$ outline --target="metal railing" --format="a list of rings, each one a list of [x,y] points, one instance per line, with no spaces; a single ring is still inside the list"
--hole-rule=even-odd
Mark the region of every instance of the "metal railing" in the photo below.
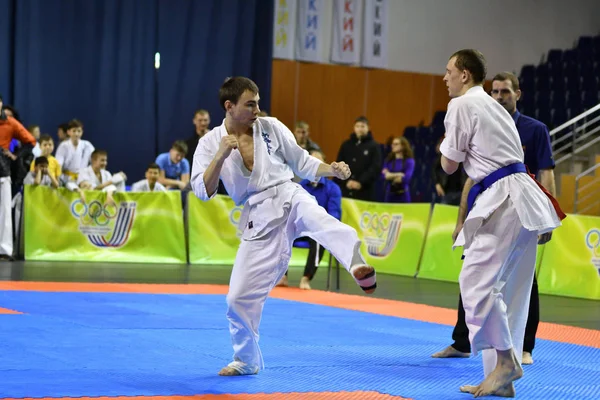
[[[593,208],[600,203],[600,194],[598,190],[594,190],[596,185],[600,186],[600,177],[596,177],[582,186],[580,188],[580,180],[591,173],[593,173],[600,168],[600,162],[577,175],[575,178],[574,209],[574,213],[584,213]],[[579,205],[590,198],[593,200],[582,209]]]
[[[600,143],[600,104],[599,104],[585,112],[550,131],[551,143],[556,166],[568,160],[571,160],[571,170],[574,170],[575,156],[597,143]]]

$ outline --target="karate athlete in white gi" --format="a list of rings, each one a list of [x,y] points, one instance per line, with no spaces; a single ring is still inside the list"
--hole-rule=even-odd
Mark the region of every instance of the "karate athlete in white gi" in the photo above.
[[[478,386],[464,385],[459,390],[479,396],[491,395],[514,397],[515,389],[512,382],[522,377],[521,361],[523,342],[535,265],[538,235],[549,232],[561,225],[561,220],[565,216],[549,194],[544,192],[527,172],[520,138],[512,117],[501,105],[485,92],[482,86],[486,73],[485,58],[477,50],[461,50],[453,55],[448,62],[444,79],[451,98],[445,120],[446,135],[441,145],[442,167],[446,173],[451,174],[457,170],[460,162],[464,163],[470,189],[462,192],[468,195],[468,215],[453,247],[463,246],[465,257],[459,280],[473,355],[483,350],[484,379]]]
[[[219,177],[236,205],[245,205],[238,225],[242,235],[232,272],[227,300],[227,315],[234,352],[233,361],[218,373],[225,376],[255,374],[265,367],[259,346],[259,326],[264,304],[269,293],[286,272],[294,239],[303,236],[311,237],[330,251],[351,274],[366,293],[373,293],[376,287],[376,276],[374,268],[367,265],[360,252],[360,243],[356,231],[328,214],[307,191],[292,181],[294,173],[303,178],[315,181],[324,176],[334,176],[344,180],[350,177],[349,167],[344,163],[325,164],[297,145],[294,135],[286,126],[275,118],[259,117],[259,90],[254,82],[244,76],[226,79],[220,90],[219,101],[227,114],[222,125],[213,129],[200,139],[194,155],[191,182],[192,190],[204,202],[216,196]]]

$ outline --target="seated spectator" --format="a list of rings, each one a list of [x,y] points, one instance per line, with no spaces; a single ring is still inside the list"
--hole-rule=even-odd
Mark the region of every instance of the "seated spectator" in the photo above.
[[[185,157],[188,151],[187,144],[183,141],[176,141],[172,146],[169,152],[160,154],[156,159],[156,163],[160,168],[159,182],[168,189],[177,189],[181,190],[185,189],[190,179],[190,165],[188,161]]]
[[[185,142],[188,150],[186,155],[189,165],[193,165],[193,156],[199,140],[201,138],[210,131],[210,115],[208,111],[203,109],[197,110],[194,115],[193,122],[195,129],[194,134]]]
[[[385,194],[384,201],[390,203],[407,203],[411,202],[409,186],[414,172],[415,162],[412,149],[407,139],[403,137],[393,138],[390,152],[385,160],[382,172],[385,180]]]
[[[84,190],[100,190],[108,192],[120,191],[124,191],[125,187],[126,175],[122,172],[113,175],[108,171],[106,170],[107,162],[107,152],[103,150],[96,150],[92,153],[91,160],[91,165],[81,170],[78,176],[77,184]]]
[[[68,134],[67,136],[68,127],[68,123],[61,123],[57,128],[57,135],[59,144],[68,139],[69,139]]]
[[[298,121],[295,125],[294,134],[298,145],[309,152],[316,150],[321,151],[319,145],[310,139],[310,129],[308,123],[304,121]]]
[[[41,156],[35,159],[35,168],[27,174],[23,182],[26,185],[39,185],[57,188],[59,187],[57,176],[55,176],[49,167],[49,162],[47,158],[43,156]]]
[[[54,141],[50,135],[45,134],[40,136],[39,141],[41,156],[45,157],[49,164],[49,171],[52,172],[52,175],[59,179],[62,174],[62,170],[61,166],[56,158],[51,154],[54,150]],[[35,167],[35,159],[31,164],[30,171],[34,171]]]
[[[326,210],[328,214],[341,221],[341,204],[342,196],[340,188],[336,183],[329,179],[322,177],[317,183],[306,179],[301,181],[300,185],[312,195],[314,196],[318,204]],[[311,238],[303,238],[299,240],[305,240],[309,242],[309,251],[303,275],[301,279],[299,287],[306,290],[311,290],[310,282],[313,278],[322,259],[325,249],[319,244]],[[309,153],[323,162],[325,162],[325,158],[322,152],[318,150],[314,150]],[[288,286],[288,272],[286,273],[277,286]]]
[[[63,174],[60,181],[65,182],[70,180],[77,181],[79,172],[90,165],[91,156],[95,149],[93,145],[88,141],[81,139],[83,132],[83,124],[79,121],[75,119],[69,122],[67,133],[69,139],[60,143],[56,152],[56,158],[62,169]]]
[[[148,167],[145,174],[146,179],[136,182],[132,185],[131,192],[153,192],[166,191],[167,189],[160,183],[158,181],[160,170],[159,166],[155,163],[151,163]]]

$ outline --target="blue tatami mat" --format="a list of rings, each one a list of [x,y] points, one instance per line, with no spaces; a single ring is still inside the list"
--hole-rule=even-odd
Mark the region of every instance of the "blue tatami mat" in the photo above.
[[[0,397],[52,397],[178,395],[237,393],[372,391],[420,400],[467,399],[472,397],[457,390],[461,384],[477,384],[482,378],[481,358],[435,360],[429,355],[449,345],[452,327],[447,326],[270,298],[265,307],[261,329],[261,343],[266,369],[258,375],[230,378],[216,376],[218,370],[230,361],[232,353],[225,315],[225,297],[220,295],[163,295],[95,293],[58,293],[7,291],[0,294],[0,307],[21,311],[23,315],[1,315],[0,344]],[[516,383],[517,398],[548,400],[554,399],[585,400],[600,398],[600,349],[539,340],[534,354],[535,365],[525,367],[525,377]]]

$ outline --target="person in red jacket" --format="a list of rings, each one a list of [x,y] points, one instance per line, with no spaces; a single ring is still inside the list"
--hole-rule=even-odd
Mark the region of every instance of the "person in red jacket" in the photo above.
[[[13,250],[13,233],[11,209],[12,192],[11,189],[11,163],[17,158],[14,154],[10,152],[10,144],[13,139],[17,139],[24,146],[33,148],[36,143],[35,138],[14,118],[5,114],[3,110],[3,103],[1,95],[0,97],[0,261],[12,260]]]

